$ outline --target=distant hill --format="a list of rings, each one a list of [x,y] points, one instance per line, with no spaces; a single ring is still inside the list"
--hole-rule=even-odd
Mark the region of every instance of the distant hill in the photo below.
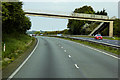
[[[34,34],[34,33],[39,31],[31,30],[33,31],[28,31],[25,33],[30,34]],[[40,33],[45,33],[45,31],[40,30]]]
[[[29,34],[33,34],[37,31],[28,31],[25,33]]]

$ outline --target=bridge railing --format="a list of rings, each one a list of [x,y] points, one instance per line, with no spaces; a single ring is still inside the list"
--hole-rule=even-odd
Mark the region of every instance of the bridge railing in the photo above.
[[[71,17],[72,16],[81,17],[90,18],[103,19],[109,19],[109,17],[108,16],[100,15],[90,14],[78,13],[72,13]]]
[[[104,19],[109,20],[107,19],[113,20],[107,16],[103,15],[92,14],[78,13],[64,12],[62,12],[58,11],[60,12],[51,11],[39,10],[25,9],[24,10],[25,12],[29,12],[40,13],[53,14],[62,15],[71,16],[80,17],[87,18],[100,19]]]

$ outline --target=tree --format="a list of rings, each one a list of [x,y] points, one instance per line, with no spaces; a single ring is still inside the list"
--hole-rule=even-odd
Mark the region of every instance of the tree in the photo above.
[[[112,35],[119,37],[120,37],[120,19],[117,19],[114,21],[114,25],[113,30],[114,34]]]
[[[19,33],[26,33],[26,31],[30,29],[31,25],[30,19],[27,17],[25,15],[24,11],[22,9],[22,4],[23,6],[22,2],[2,2],[2,30],[3,34],[7,34],[16,33],[16,32]]]
[[[105,9],[103,8],[104,9],[100,11],[96,11],[98,12],[94,14],[103,15],[107,16],[107,13]]]
[[[74,34],[74,35],[77,35],[78,34],[80,35],[80,34],[85,34],[84,32],[86,32],[82,30],[83,25],[85,25],[85,23],[89,23],[90,24],[91,22],[88,22],[88,21],[81,21],[81,20],[71,20],[70,19],[68,20],[68,25],[67,25],[69,29],[70,34]],[[83,7],[77,8],[74,11],[73,13],[86,13],[86,14],[94,14],[95,12],[91,6],[83,6]],[[86,33],[86,34],[88,34]]]
[[[41,34],[40,31],[37,31],[33,33],[36,34],[40,35]]]

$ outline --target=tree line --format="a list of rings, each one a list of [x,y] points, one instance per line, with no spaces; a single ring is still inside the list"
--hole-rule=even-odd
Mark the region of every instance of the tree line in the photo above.
[[[68,34],[68,30],[66,29],[65,29],[61,31],[46,31],[42,33],[39,31],[35,31],[34,34],[40,35],[41,34],[45,35],[49,35],[62,34]]]
[[[93,27],[91,26],[87,28],[84,27],[84,26],[86,23],[91,24],[95,23],[91,21],[90,23],[90,21],[86,21],[76,20],[69,19],[68,22],[67,28],[69,28],[69,31],[68,32],[72,35],[87,35],[91,32]],[[90,14],[103,15],[107,16],[108,14],[105,9],[104,9],[100,11],[95,12],[91,6],[86,6],[88,5],[81,7],[80,8],[76,8],[73,12],[74,13],[81,13]],[[120,28],[119,30],[120,26],[120,19],[115,19],[114,24],[114,30],[113,28],[114,32],[114,36],[119,36],[120,32]],[[101,32],[101,33],[106,36],[108,36],[109,32],[108,34],[109,27],[108,27]],[[98,23],[97,23],[92,26],[96,27],[94,26],[96,25],[97,28]]]
[[[22,8],[23,3],[21,2],[2,2],[2,30],[3,36],[5,34],[9,34],[16,33],[25,34],[27,30],[29,30],[31,26],[31,23],[29,18],[25,16],[25,14]]]

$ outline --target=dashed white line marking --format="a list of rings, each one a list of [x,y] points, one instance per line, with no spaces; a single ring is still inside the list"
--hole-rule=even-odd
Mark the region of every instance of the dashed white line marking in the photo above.
[[[71,55],[68,55],[69,58],[71,58]]]
[[[76,63],[75,66],[78,70],[79,68],[77,64]]]
[[[63,51],[66,52],[66,50]]]
[[[120,59],[120,58],[110,54],[99,50],[85,45],[75,42],[67,40],[61,39],[59,40],[61,40],[74,43],[77,44],[79,44],[80,45],[88,48],[102,53],[108,56],[110,56],[117,59]],[[107,43],[106,42],[106,44],[107,44]]]
[[[88,48],[102,53],[108,56],[110,56],[117,59],[120,59],[120,58],[110,54],[99,50],[85,45],[75,42],[66,40],[63,41],[66,41],[70,42],[75,43]]]

